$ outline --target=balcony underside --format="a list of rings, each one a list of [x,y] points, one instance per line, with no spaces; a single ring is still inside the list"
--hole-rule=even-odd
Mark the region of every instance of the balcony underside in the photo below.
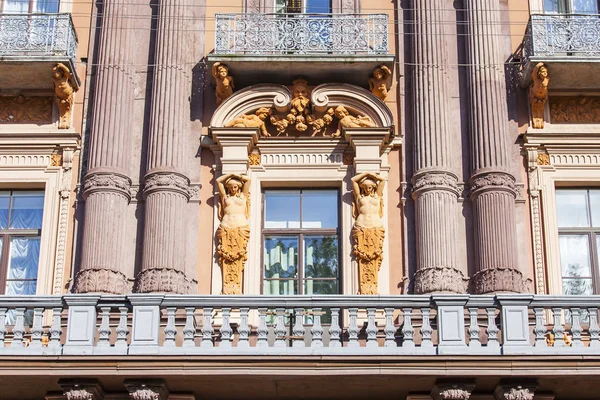
[[[54,86],[52,78],[52,70],[57,63],[61,63],[68,67],[73,73],[71,82],[76,89],[80,86],[80,82],[71,59],[63,57],[41,56],[24,56],[12,57],[0,57],[0,88],[4,91],[19,90],[53,90]]]
[[[524,79],[523,86],[528,87],[531,81],[531,73],[537,63],[544,63],[548,68],[551,81],[550,85],[552,90],[558,90],[571,91],[596,89],[600,88],[600,58],[595,59],[566,56],[562,57],[532,57],[527,64],[524,73]]]
[[[208,55],[209,71],[215,62],[219,62],[227,64],[235,80],[236,88],[240,88],[259,83],[272,83],[289,85],[293,79],[303,75],[311,83],[334,82],[343,82],[366,87],[374,69],[380,65],[384,65],[393,70],[394,55],[331,55],[327,54],[301,55],[296,54],[284,55],[214,55]]]

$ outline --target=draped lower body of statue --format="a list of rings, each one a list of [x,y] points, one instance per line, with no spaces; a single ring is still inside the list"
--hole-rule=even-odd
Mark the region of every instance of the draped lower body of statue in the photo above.
[[[378,294],[378,274],[383,258],[383,246],[385,235],[385,229],[382,227],[375,227],[369,228],[354,226],[351,233],[353,240],[353,254],[358,264],[359,270],[359,294]]]
[[[218,260],[222,270],[223,284],[222,294],[242,294],[242,278],[245,262],[247,259],[247,246],[250,235],[250,228],[248,225],[239,227],[230,228],[220,225],[217,231],[218,246],[217,249]]]

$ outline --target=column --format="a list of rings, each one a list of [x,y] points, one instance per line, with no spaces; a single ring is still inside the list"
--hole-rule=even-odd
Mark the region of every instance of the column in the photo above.
[[[97,8],[101,18],[101,27],[97,36],[98,54],[96,62],[94,95],[90,136],[88,171],[84,179],[83,194],[85,209],[81,265],[75,281],[74,291],[79,293],[92,292],[104,292],[122,294],[130,291],[129,279],[133,273],[133,265],[124,264],[125,249],[129,244],[126,238],[127,209],[130,201],[131,180],[129,176],[129,165],[131,157],[132,116],[135,86],[134,82],[132,33],[131,18],[136,12],[132,3],[115,0],[106,0]]]
[[[154,65],[153,88],[148,147],[148,158],[147,171],[144,178],[143,196],[146,200],[142,268],[136,279],[135,291],[145,293],[151,292],[194,293],[196,288],[192,270],[186,271],[185,259],[186,249],[185,245],[187,204],[190,198],[189,179],[183,172],[185,168],[184,157],[186,150],[185,142],[188,134],[189,114],[189,100],[191,84],[189,73],[191,69],[186,63],[187,44],[186,21],[187,1],[169,0],[159,0],[157,32]]]
[[[526,288],[522,273],[518,268],[515,205],[516,196],[515,177],[509,172],[508,139],[508,115],[506,101],[506,89],[503,60],[501,56],[499,41],[502,35],[498,0],[465,0],[465,11],[467,18],[467,50],[470,126],[472,173],[470,180],[474,217],[474,225],[476,272],[471,279],[474,292],[478,294],[497,292],[525,292]]]
[[[451,10],[446,9],[447,2],[442,0],[413,0],[414,33],[413,37],[414,87],[413,91],[414,109],[414,145],[415,173],[412,179],[415,207],[417,260],[414,293],[449,292],[464,293],[466,288],[464,276],[467,271],[458,266],[456,244],[456,218],[458,194],[457,176],[451,172],[452,139],[450,135],[447,105],[449,100],[448,91],[448,57],[445,38],[445,27],[451,16]]]

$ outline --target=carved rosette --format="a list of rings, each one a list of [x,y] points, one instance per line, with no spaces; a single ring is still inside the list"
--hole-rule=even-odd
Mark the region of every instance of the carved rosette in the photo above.
[[[427,172],[419,173],[412,178],[413,192],[413,198],[417,197],[422,193],[433,190],[443,190],[448,191],[458,196],[460,192],[458,185],[458,178],[452,173],[440,171],[431,171]]]
[[[190,183],[188,178],[181,174],[173,172],[163,173],[165,172],[155,172],[147,175],[144,180],[144,188],[143,195],[145,199],[149,194],[160,191],[164,191],[175,192],[185,196],[188,201],[193,195],[193,191],[190,187]]]
[[[415,273],[414,293],[417,294],[438,293],[442,292],[461,293],[466,293],[469,279],[465,278],[463,272],[451,267],[440,266],[438,267],[432,267],[419,270]]]
[[[192,294],[196,293],[197,281],[187,279],[185,273],[181,271],[169,268],[150,268],[141,271],[136,280],[135,288],[135,292],[140,293],[165,292],[180,294]]]
[[[87,199],[92,193],[100,191],[105,192],[107,191],[116,192],[126,197],[128,201],[131,200],[131,180],[126,176],[121,174],[115,173],[94,172],[86,174],[83,191],[83,198]]]
[[[114,270],[106,269],[94,268],[82,270],[77,274],[73,291],[76,293],[101,293],[124,294],[131,292],[131,284],[123,273]]]
[[[516,199],[518,195],[518,190],[515,184],[515,178],[510,174],[502,172],[484,172],[482,173],[473,175],[470,180],[471,192],[471,197],[474,198],[480,194],[489,191],[504,191],[513,195]]]
[[[475,274],[471,277],[472,291],[476,294],[485,294],[497,292],[529,293],[530,279],[525,279],[522,273],[516,269],[506,268],[493,268],[480,271]]]

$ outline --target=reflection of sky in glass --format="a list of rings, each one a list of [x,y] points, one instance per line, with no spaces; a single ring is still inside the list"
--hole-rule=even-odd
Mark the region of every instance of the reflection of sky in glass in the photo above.
[[[572,9],[570,11],[574,13],[593,14],[598,14],[598,4],[597,0],[570,0],[572,5]]]
[[[0,192],[0,229],[6,229],[8,222],[8,211],[10,199],[10,192]]]
[[[563,277],[591,277],[591,272],[589,250],[588,235],[560,235],[559,239],[560,247],[560,255]]]
[[[265,228],[287,229],[288,228],[300,228],[300,190],[290,190],[282,191],[270,190],[265,192],[265,206],[266,210],[265,221]]]
[[[17,229],[41,229],[42,225],[42,221],[44,198],[43,192],[13,192],[13,196],[10,219],[10,228]]]
[[[330,13],[331,11],[331,1],[329,0],[306,0],[306,5],[305,12],[308,13]]]
[[[556,190],[556,199],[558,219],[558,227],[588,227],[589,223],[587,199],[587,190]]]
[[[590,205],[592,216],[592,226],[596,227],[600,227],[600,190],[589,190],[590,198]]]
[[[336,190],[306,190],[302,192],[302,228],[337,228],[338,222],[338,199]]]

